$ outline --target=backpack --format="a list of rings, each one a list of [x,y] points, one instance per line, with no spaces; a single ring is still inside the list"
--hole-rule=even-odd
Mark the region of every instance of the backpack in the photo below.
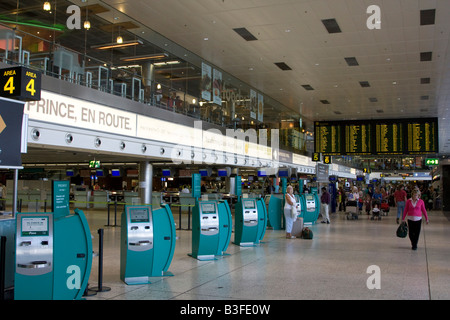
[[[308,227],[304,227],[306,228],[303,228],[302,233],[302,238],[305,239],[313,239],[313,233]]]

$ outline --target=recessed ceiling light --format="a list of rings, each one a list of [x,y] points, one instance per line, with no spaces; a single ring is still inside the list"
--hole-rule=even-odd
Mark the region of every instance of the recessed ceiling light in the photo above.
[[[395,85],[398,83],[395,81],[393,81],[392,84]]]
[[[207,37],[203,38],[204,41],[208,41],[209,39],[210,38]]]

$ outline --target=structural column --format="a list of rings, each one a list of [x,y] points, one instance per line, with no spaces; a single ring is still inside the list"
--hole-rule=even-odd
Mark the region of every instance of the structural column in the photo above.
[[[145,204],[151,204],[152,202],[152,187],[153,171],[153,167],[151,163],[147,161],[144,161],[139,163],[139,195],[141,199],[141,202]]]

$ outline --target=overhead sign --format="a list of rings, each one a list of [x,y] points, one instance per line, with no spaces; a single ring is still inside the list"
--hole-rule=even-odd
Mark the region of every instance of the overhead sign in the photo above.
[[[0,96],[3,97],[25,101],[39,101],[41,98],[41,73],[28,68],[22,67],[14,67],[2,69],[0,71]]]
[[[22,166],[21,157],[22,127],[24,104],[23,102],[0,98],[0,167],[5,168],[16,168]]]
[[[437,158],[427,158],[425,161],[425,163],[427,166],[438,165],[439,165],[439,159]]]
[[[323,160],[324,164],[330,164],[332,163],[331,156],[329,155],[324,155]]]
[[[312,156],[312,161],[315,162],[319,162],[321,158],[321,154],[318,152],[314,152]]]
[[[325,164],[317,163],[316,168],[316,172],[317,182],[328,182],[329,180],[329,166]]]
[[[434,154],[438,152],[438,123],[437,118],[421,118],[417,119],[392,119],[370,120],[340,121],[321,121],[315,122],[315,135],[314,152],[319,152],[325,155],[396,155],[409,154],[413,155],[428,154]]]
[[[89,163],[89,168],[100,168],[100,164],[101,164],[99,160],[90,160]]]

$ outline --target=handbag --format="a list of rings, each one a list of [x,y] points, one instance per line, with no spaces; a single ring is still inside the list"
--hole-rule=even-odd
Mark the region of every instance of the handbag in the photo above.
[[[302,233],[302,238],[305,239],[313,239],[313,234],[312,229],[311,231],[308,227],[304,227],[306,228],[303,228]]]
[[[397,229],[396,233],[397,237],[404,238],[407,236],[408,232],[408,227],[406,223],[403,220]]]
[[[295,221],[297,220],[297,211],[295,206],[291,206],[290,212],[291,214],[292,219]]]

